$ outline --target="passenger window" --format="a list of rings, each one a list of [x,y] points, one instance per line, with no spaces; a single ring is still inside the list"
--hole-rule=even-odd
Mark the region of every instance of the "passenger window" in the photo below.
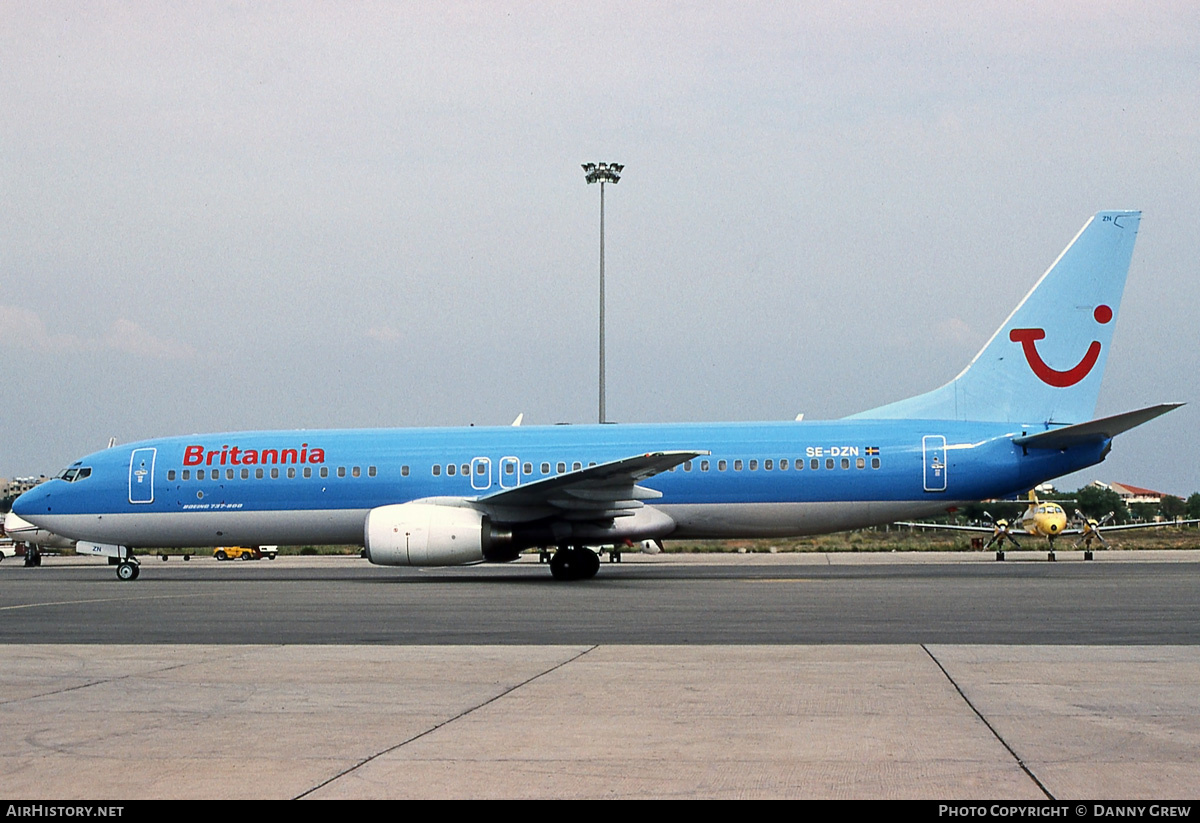
[[[781,471],[785,471],[788,469],[789,463],[788,459],[784,458],[779,461],[779,468]]]
[[[249,469],[243,468],[240,473],[241,479],[245,480],[249,479]]]
[[[550,473],[550,464],[547,462],[543,462],[541,465],[541,473],[545,475]]]
[[[773,461],[769,459],[764,461],[764,469],[769,471],[773,469]]]
[[[734,471],[742,471],[743,467],[743,461],[740,459],[736,459],[734,462]]]
[[[727,461],[723,459],[718,461],[718,470],[723,472],[727,470]]]
[[[184,481],[190,480],[190,470],[183,470],[182,477]]]
[[[368,469],[368,477],[375,477],[377,474],[377,468],[374,466],[370,466]],[[306,469],[305,474],[306,478],[308,475],[308,469]]]
[[[871,462],[872,469],[880,469],[880,458],[874,457]]]
[[[456,466],[453,464],[448,464],[446,468],[446,474],[449,476],[454,476],[456,472]]]
[[[528,475],[532,474],[532,463],[527,462],[523,464],[523,473],[528,476]]]
[[[434,477],[440,476],[441,472],[441,468],[440,464],[434,464],[432,467],[432,473]],[[344,470],[339,469],[339,476],[342,476],[342,471]]]
[[[264,475],[264,471],[261,467],[255,470],[255,475],[256,479],[263,479]]]
[[[197,470],[197,480],[204,480],[206,476],[205,470],[201,469],[202,470]]]
[[[710,464],[708,460],[702,460],[700,464],[700,470],[703,472],[708,472]]]
[[[819,460],[820,459],[814,458],[811,461],[810,466],[812,470],[818,470],[820,465]]]
[[[328,467],[321,467],[319,474],[321,478],[328,478]],[[404,473],[406,477],[408,473],[406,466],[405,468]]]
[[[488,466],[485,463],[481,462],[476,465],[476,474],[481,476],[487,473]]]
[[[561,474],[566,472],[566,466],[564,462],[557,462],[557,473]]]
[[[226,479],[230,480],[234,480],[234,470],[230,468],[226,470]]]
[[[756,471],[758,468],[758,462],[755,458],[749,461],[749,469],[752,471]]]
[[[311,478],[311,471],[312,473],[311,467],[305,467],[303,470],[303,478]]]
[[[408,477],[410,472],[409,465],[402,465],[401,472],[402,477]],[[322,476],[325,476],[325,469],[322,469]]]
[[[692,461],[689,460],[684,463],[683,466],[685,472],[690,472],[692,469]]]
[[[272,479],[278,479],[279,475],[279,471],[278,468],[272,468],[271,471],[271,475],[270,475]]]
[[[469,464],[461,464],[461,476],[470,476],[470,471]]]
[[[504,463],[504,473],[511,476],[514,472],[514,464],[510,462]]]
[[[864,458],[859,457],[856,461],[856,468],[861,469],[865,468],[865,462]]]
[[[289,467],[287,470],[287,477],[290,479],[294,479],[296,475],[296,471],[294,467]]]
[[[346,475],[346,471],[344,466],[339,466],[337,469],[337,476],[340,478],[344,478]],[[439,466],[434,468],[440,468]],[[435,475],[438,473],[435,471]]]
[[[826,458],[826,469],[831,470],[835,468],[835,462],[833,458]]]
[[[804,466],[804,461],[801,459],[796,459],[794,465],[797,471],[803,470]]]
[[[573,471],[577,471],[581,470],[582,466],[583,465],[579,462],[577,461],[573,463]]]
[[[168,481],[175,481],[176,474],[174,470],[168,470],[167,477]]]
[[[352,476],[356,478],[361,477],[361,468],[355,465],[352,469]]]

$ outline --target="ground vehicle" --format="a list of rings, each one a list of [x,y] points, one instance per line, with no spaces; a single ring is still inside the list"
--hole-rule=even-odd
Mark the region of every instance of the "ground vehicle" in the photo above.
[[[219,561],[230,559],[255,560],[266,558],[274,560],[277,555],[277,546],[227,546],[217,547],[214,551],[214,557]]]

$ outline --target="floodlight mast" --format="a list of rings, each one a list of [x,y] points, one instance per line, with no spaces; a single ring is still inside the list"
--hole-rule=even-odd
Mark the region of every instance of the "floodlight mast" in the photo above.
[[[604,186],[605,182],[618,183],[624,166],[617,163],[586,163],[581,165],[585,173],[585,179],[588,184],[600,182],[600,268],[599,291],[599,406],[598,419],[601,424],[606,423],[605,393],[605,297]]]

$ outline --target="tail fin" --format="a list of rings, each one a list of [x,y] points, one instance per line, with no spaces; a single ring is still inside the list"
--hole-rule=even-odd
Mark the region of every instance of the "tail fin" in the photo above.
[[[1089,420],[1093,415],[1140,219],[1141,211],[1107,211],[1095,214],[966,368],[954,380],[930,392],[850,416],[856,418],[1004,421],[1032,425],[1070,424]]]

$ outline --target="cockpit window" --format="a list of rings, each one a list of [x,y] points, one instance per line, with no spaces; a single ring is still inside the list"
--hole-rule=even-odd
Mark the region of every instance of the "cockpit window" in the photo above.
[[[61,479],[69,483],[89,477],[92,471],[90,467],[79,467],[76,465],[66,468],[56,476],[56,479]]]

